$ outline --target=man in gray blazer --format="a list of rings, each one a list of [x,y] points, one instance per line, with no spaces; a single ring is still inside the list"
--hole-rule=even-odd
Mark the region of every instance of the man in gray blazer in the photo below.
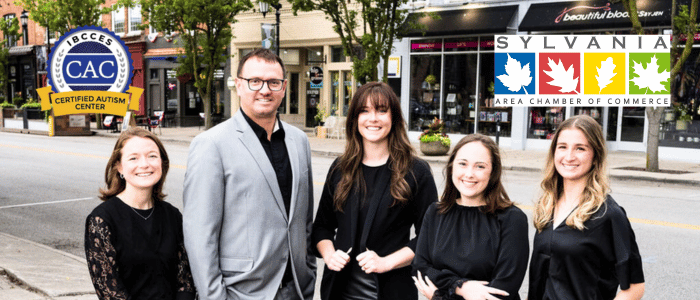
[[[197,136],[190,146],[184,189],[183,226],[185,245],[199,299],[259,299],[263,300],[312,299],[315,282],[316,260],[309,250],[313,211],[312,176],[309,145],[306,133],[278,119],[277,110],[285,94],[286,85],[284,64],[278,56],[266,49],[258,49],[241,58],[236,86],[242,108],[230,119]]]

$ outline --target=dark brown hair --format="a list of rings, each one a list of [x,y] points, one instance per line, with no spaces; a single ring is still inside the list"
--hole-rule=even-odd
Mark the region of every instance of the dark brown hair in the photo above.
[[[364,192],[366,188],[361,166],[364,155],[363,140],[358,128],[358,117],[368,101],[376,108],[388,108],[391,113],[392,126],[388,136],[389,160],[391,173],[390,186],[390,192],[395,202],[391,205],[408,202],[411,194],[410,187],[405,179],[414,158],[414,151],[408,139],[405,121],[401,112],[400,101],[389,85],[382,82],[370,82],[360,87],[355,93],[350,103],[346,123],[346,130],[347,142],[345,151],[340,157],[339,162],[334,171],[339,171],[342,175],[334,196],[334,205],[336,210],[342,212],[345,202],[350,194],[352,187]]]
[[[286,76],[286,69],[284,64],[280,57],[273,52],[268,49],[260,48],[261,49],[256,49],[242,57],[239,62],[237,72],[237,76],[240,76],[245,62],[251,58],[255,57],[269,63],[277,63],[281,66],[282,70],[283,77]]]
[[[446,186],[442,196],[441,201],[437,204],[438,212],[445,215],[456,204],[456,200],[462,196],[452,180],[454,162],[457,152],[468,143],[475,142],[481,143],[490,153],[491,163],[492,168],[488,184],[484,191],[484,195],[485,207],[480,208],[483,213],[494,213],[498,210],[504,209],[513,205],[502,184],[501,178],[502,172],[502,165],[499,147],[491,138],[481,134],[470,134],[461,139],[455,146],[451,153],[445,169],[445,176]]]
[[[162,191],[164,183],[169,167],[169,159],[166,151],[162,143],[154,134],[139,127],[132,127],[127,130],[122,132],[118,138],[108,162],[105,172],[106,189],[100,188],[100,199],[105,201],[125,190],[126,184],[125,180],[119,177],[119,173],[117,169],[117,164],[121,162],[122,150],[127,141],[134,137],[146,138],[152,140],[157,146],[159,150],[161,159],[162,176],[152,189],[152,199],[163,201],[166,196]]]

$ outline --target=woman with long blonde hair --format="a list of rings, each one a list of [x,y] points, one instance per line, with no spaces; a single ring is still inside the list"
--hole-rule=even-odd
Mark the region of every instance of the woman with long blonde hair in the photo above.
[[[607,172],[607,152],[601,126],[590,116],[581,115],[566,119],[555,132],[549,151],[544,178],[541,184],[543,192],[536,205],[533,217],[536,230],[529,276],[530,280],[528,300],[550,299],[576,299],[580,300],[613,299],[640,299],[644,292],[644,279],[641,258],[634,233],[624,210],[609,194],[610,190]],[[622,291],[617,293],[618,286]]]

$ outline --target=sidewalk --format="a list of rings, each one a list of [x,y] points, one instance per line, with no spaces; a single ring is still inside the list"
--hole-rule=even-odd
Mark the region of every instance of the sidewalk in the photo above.
[[[10,299],[35,300],[97,300],[89,275],[87,267],[84,259],[40,244],[0,233],[0,300]],[[610,152],[609,159],[611,177],[623,180],[636,180],[642,182],[658,182],[700,186],[700,164],[672,161],[660,161],[661,169],[675,171],[679,174],[659,173],[620,169],[631,167],[644,169],[645,163],[645,153],[627,152]],[[536,150],[516,150],[505,149],[501,152],[505,170],[532,172],[534,176],[540,176],[545,161],[546,151]],[[157,134],[163,141],[187,144],[198,134],[203,132],[203,128],[187,127],[185,128],[168,128],[156,129]],[[309,138],[310,145],[314,155],[334,157],[341,154],[345,146],[345,140]],[[437,166],[443,166],[449,157],[445,156],[436,157],[422,156],[420,157]],[[109,130],[93,129],[95,135],[116,140],[119,133],[113,133]],[[413,147],[419,148],[416,142]]]

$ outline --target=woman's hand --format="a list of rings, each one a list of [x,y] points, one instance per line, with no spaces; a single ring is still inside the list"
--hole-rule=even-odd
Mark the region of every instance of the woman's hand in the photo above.
[[[350,256],[345,252],[341,250],[337,250],[331,254],[333,255],[323,256],[324,262],[329,269],[333,271],[338,272],[342,270],[350,260]]]
[[[422,276],[419,270],[417,273],[417,279],[415,275],[412,277],[417,288],[420,293],[428,299],[432,299],[434,294],[437,289],[437,288],[427,276],[426,276],[424,281]]]
[[[467,281],[462,284],[463,285],[455,290],[455,293],[461,296],[466,300],[500,300],[492,295],[509,296],[507,292],[494,288],[486,286],[489,283],[485,281]]]
[[[355,257],[359,263],[359,265],[365,273],[369,274],[373,273],[377,273],[381,274],[391,270],[393,268],[386,258],[378,256],[374,251],[368,250]]]

